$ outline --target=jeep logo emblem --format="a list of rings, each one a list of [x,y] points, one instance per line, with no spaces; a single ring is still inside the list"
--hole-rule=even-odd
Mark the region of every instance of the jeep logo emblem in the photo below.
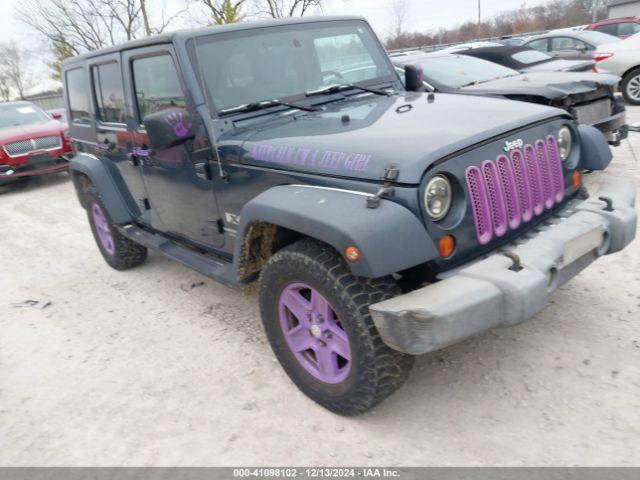
[[[507,152],[518,148],[522,148],[524,145],[524,143],[522,139],[515,139],[517,140],[509,141],[505,141],[504,151]]]

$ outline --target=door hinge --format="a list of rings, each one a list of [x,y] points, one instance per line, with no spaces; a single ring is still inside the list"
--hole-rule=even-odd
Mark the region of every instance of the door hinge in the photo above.
[[[149,200],[146,198],[144,198],[143,201],[143,203],[145,210],[150,210],[151,208],[151,206]]]

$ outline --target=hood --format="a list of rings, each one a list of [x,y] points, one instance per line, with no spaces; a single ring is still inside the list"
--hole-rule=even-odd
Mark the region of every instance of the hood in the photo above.
[[[24,125],[0,128],[0,143],[9,143],[20,140],[52,135],[59,135],[65,128],[58,120],[51,120],[42,122]]]
[[[560,99],[571,95],[588,93],[595,91],[603,86],[615,86],[620,81],[619,76],[586,72],[540,72],[538,73],[529,73],[490,81],[462,88],[461,91],[477,94],[496,95],[536,95],[552,100]]]
[[[471,99],[465,95],[435,94],[430,102],[428,94],[406,92],[389,97],[372,96],[329,103],[325,111],[284,115],[252,125],[243,126],[226,139],[228,146],[240,146],[239,157],[243,163],[301,172],[380,181],[384,169],[394,164],[399,171],[397,182],[409,184],[419,183],[425,169],[435,161],[479,143],[538,121],[565,115],[564,111],[544,106],[491,98],[475,97]],[[224,136],[218,140],[223,148],[225,141]]]
[[[596,62],[591,60],[577,60],[555,59],[554,60],[548,61],[527,67],[520,70],[524,73],[533,72],[552,71],[581,72],[591,70],[596,64]]]

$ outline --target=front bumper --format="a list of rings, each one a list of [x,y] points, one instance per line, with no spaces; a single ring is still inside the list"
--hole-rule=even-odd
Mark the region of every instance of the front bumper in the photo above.
[[[634,207],[636,189],[631,184],[621,181],[607,184],[586,201],[573,200],[553,217],[516,242],[485,258],[440,275],[441,281],[411,292],[370,306],[370,312],[384,342],[392,348],[410,354],[422,354],[442,348],[494,327],[515,325],[529,319],[544,308],[555,289],[576,275],[601,255],[617,252],[627,246],[635,237],[637,217]]]
[[[69,163],[69,156],[67,153],[58,155],[50,155],[50,161],[44,163],[32,164],[26,162],[14,164],[4,164],[0,163],[0,183],[4,183],[16,179],[24,177],[54,173],[68,169]]]

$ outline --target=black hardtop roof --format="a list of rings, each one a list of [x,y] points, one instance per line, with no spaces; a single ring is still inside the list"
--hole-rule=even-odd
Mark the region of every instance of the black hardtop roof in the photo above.
[[[122,51],[127,50],[162,44],[173,43],[177,41],[184,42],[191,38],[202,36],[236,31],[249,30],[281,25],[299,24],[332,21],[349,20],[360,20],[367,21],[361,16],[310,16],[308,17],[293,17],[282,19],[275,19],[245,22],[240,22],[232,24],[212,26],[194,29],[185,29],[151,36],[129,41],[121,44],[100,49],[88,52],[68,59],[63,62],[63,66],[77,63],[88,59]]]

